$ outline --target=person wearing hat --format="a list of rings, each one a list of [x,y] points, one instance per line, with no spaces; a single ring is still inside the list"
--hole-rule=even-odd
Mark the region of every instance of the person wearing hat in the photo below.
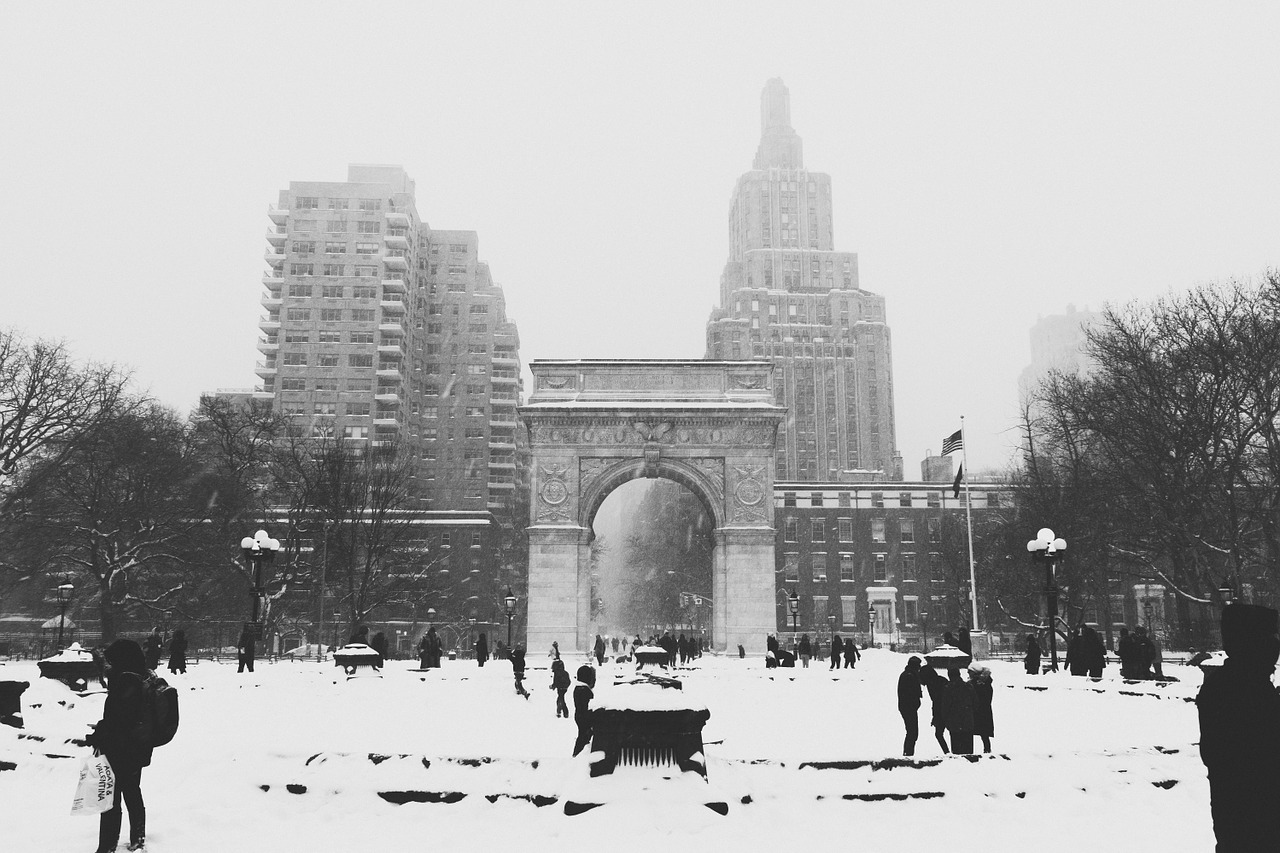
[[[116,849],[122,824],[121,799],[129,814],[130,835],[129,850],[141,850],[145,842],[146,811],[140,787],[142,769],[151,763],[152,747],[138,736],[138,730],[145,722],[147,695],[145,680],[150,674],[142,648],[133,640],[117,639],[108,646],[104,654],[108,689],[102,718],[86,738],[88,745],[105,755],[115,774],[115,794],[112,808],[101,814],[97,853],[107,853]]]
[[[590,703],[594,696],[593,691],[596,681],[596,671],[590,666],[584,663],[576,672],[576,684],[573,691],[574,707],[574,719],[578,729],[578,734],[573,751],[573,756],[577,756],[591,739],[592,731]]]
[[[1280,696],[1270,680],[1280,654],[1278,611],[1255,605],[1231,603],[1222,610],[1221,633],[1227,658],[1221,666],[1203,666],[1205,677],[1196,699],[1200,725],[1200,752],[1209,780],[1213,824],[1219,853],[1243,851],[1275,851],[1280,840]]]

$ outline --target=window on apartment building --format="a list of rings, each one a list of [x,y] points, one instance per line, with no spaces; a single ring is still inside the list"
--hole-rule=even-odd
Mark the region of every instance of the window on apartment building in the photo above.
[[[296,299],[305,298],[311,298],[313,291],[311,284],[291,284],[288,288],[288,295],[292,298]]]
[[[338,389],[338,384],[337,380],[331,379],[316,379],[314,386],[315,390],[319,392],[336,392]]]
[[[883,492],[871,492],[871,503],[873,508],[884,508],[884,496]]]
[[[899,520],[900,534],[900,542],[903,544],[910,544],[914,543],[914,524],[912,519],[907,518]]]
[[[358,233],[371,234],[381,233],[381,223],[373,220],[365,220],[357,222],[357,229]]]
[[[318,343],[341,343],[341,333],[337,331],[320,331],[318,334]]]
[[[325,254],[343,254],[346,252],[347,244],[343,241],[326,241],[324,251]]]
[[[290,266],[290,275],[297,276],[308,276],[313,275],[314,264],[308,263],[292,263]]]
[[[347,231],[347,222],[345,218],[339,217],[327,220],[325,230],[329,233],[340,233]]]
[[[293,249],[294,253],[301,256],[309,256],[315,253],[316,242],[311,241],[293,241]]]
[[[374,255],[378,254],[379,246],[377,242],[357,242],[354,247],[357,255]]]
[[[839,562],[840,580],[843,582],[851,582],[855,580],[854,573],[855,569],[854,558],[853,554],[847,553],[841,553],[839,556]]]
[[[468,325],[468,332],[472,334],[484,334],[487,330],[487,326],[482,323],[472,323]]]
[[[903,596],[904,613],[903,616],[905,625],[913,626],[919,623],[919,614],[918,597],[914,596]]]
[[[331,299],[338,299],[343,297],[343,287],[340,285],[327,285],[322,288],[322,298]]]
[[[306,332],[287,332],[285,336],[285,343],[306,343],[310,341],[310,334]]]
[[[471,537],[471,548],[480,548],[482,544],[482,537],[481,533],[477,531],[473,531]]]
[[[349,343],[356,344],[372,344],[374,341],[374,333],[371,331],[353,331],[349,333]]]
[[[912,495],[908,492],[901,492],[899,495],[899,507],[910,508],[912,505]]]
[[[783,499],[783,507],[796,507],[796,492],[784,492]]]
[[[840,518],[838,521],[838,541],[843,542],[853,542],[853,520],[850,518]]]
[[[928,553],[928,566],[930,578],[932,582],[941,582],[943,579],[942,554],[935,552]]]
[[[827,582],[827,554],[819,552],[815,552],[811,554],[811,577],[814,582]]]
[[[329,277],[341,277],[345,275],[345,265],[339,264],[324,264],[322,267],[322,275]]]
[[[783,570],[784,582],[788,582],[793,583],[798,582],[799,578],[798,566],[799,566],[799,553],[785,553],[783,556]]]
[[[319,354],[317,365],[320,367],[337,367],[339,363],[339,356],[336,354]]]
[[[465,415],[468,416],[481,417],[485,415],[485,411],[484,407],[472,406],[468,406],[465,410]]]
[[[318,416],[332,416],[336,415],[337,404],[332,402],[320,402],[313,405],[312,413]]]
[[[378,266],[362,265],[356,265],[354,268],[354,275],[358,277],[376,277],[378,274]]]
[[[311,314],[310,309],[300,308],[291,308],[286,310],[286,317],[292,321],[305,321],[310,320]]]
[[[900,555],[901,565],[901,581],[916,581],[916,555],[913,553],[903,553]]]
[[[487,314],[488,310],[488,306],[485,304],[472,304],[469,309],[469,314]]]
[[[824,506],[824,496],[822,492],[812,492],[810,498],[810,505],[813,507],[820,507]]]
[[[878,543],[882,543],[886,542],[886,530],[884,518],[873,518],[871,521],[871,533],[872,541]]]
[[[352,288],[352,296],[356,299],[369,299],[376,298],[377,294],[377,288],[372,286],[356,286]]]
[[[373,365],[373,356],[370,354],[350,354],[348,357],[348,366],[356,368],[371,368]]]
[[[372,381],[368,379],[352,379],[347,382],[347,390],[353,392],[368,392],[372,390]]]
[[[343,309],[330,308],[330,309],[320,309],[320,320],[323,322],[340,322],[343,318]]]
[[[811,519],[810,541],[815,542],[825,542],[825,524],[823,519]]]
[[[927,520],[928,526],[928,535],[930,543],[941,543],[941,518],[934,517]]]
[[[488,353],[488,346],[484,343],[472,343],[468,345],[468,353],[480,355]]]
[[[359,202],[359,210],[365,212],[372,212],[381,210],[381,199],[361,199]]]
[[[298,378],[286,378],[281,380],[280,386],[280,390],[285,391],[302,391],[306,390],[306,384],[304,379]]]
[[[351,320],[357,322],[372,322],[375,318],[375,311],[372,309],[353,309],[351,312]]]
[[[304,210],[319,209],[320,203],[319,197],[299,196],[294,198],[294,208],[298,210]]]
[[[471,427],[466,428],[464,437],[467,439],[483,439],[485,436],[485,429],[482,427]]]
[[[794,518],[786,518],[784,521],[784,542],[798,542],[798,520]]]
[[[874,555],[875,560],[874,565],[873,581],[876,583],[885,583],[887,580],[887,555],[883,553],[878,553]]]

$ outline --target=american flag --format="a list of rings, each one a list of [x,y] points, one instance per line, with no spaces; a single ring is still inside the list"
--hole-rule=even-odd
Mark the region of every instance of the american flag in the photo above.
[[[959,430],[944,439],[942,444],[941,455],[946,455],[963,448],[962,437],[962,431]]]

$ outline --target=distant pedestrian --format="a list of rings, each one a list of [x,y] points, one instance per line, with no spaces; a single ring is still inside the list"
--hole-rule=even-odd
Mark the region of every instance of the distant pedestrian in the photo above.
[[[577,682],[574,687],[573,695],[574,699],[574,719],[578,729],[578,733],[573,750],[573,756],[577,756],[590,741],[592,734],[592,713],[589,705],[593,698],[593,691],[596,681],[596,673],[594,669],[585,663],[577,671],[576,676]]]
[[[480,633],[475,645],[475,655],[479,666],[482,668],[489,657],[488,645],[485,633]]]
[[[961,676],[959,669],[950,669],[947,687],[946,718],[946,728],[950,736],[952,754],[972,754],[973,750],[974,722],[974,695],[972,685]]]
[[[186,657],[188,642],[183,629],[177,629],[170,643],[170,655],[168,663],[168,668],[171,674],[186,674],[187,664]]]
[[[1087,676],[1088,668],[1082,648],[1081,632],[1079,628],[1072,628],[1067,643],[1066,657],[1064,663],[1070,674],[1074,676]]]
[[[595,638],[594,649],[594,654],[597,660],[597,665],[602,665],[605,653],[605,645],[603,639],[600,634],[597,634]]]
[[[616,636],[612,636],[610,640],[612,652],[615,654],[619,651],[619,638]]]
[[[550,686],[556,693],[556,716],[568,718],[569,714],[565,698],[566,693],[571,684],[566,668],[562,660],[557,657],[552,663],[552,680]]]
[[[377,666],[382,668],[387,657],[388,649],[388,641],[384,632],[377,632],[370,641],[369,646],[377,653],[378,657]]]
[[[1205,666],[1203,683],[1196,700],[1200,725],[1200,752],[1209,780],[1212,818],[1218,851],[1275,851],[1280,834],[1280,699],[1270,680],[1280,654],[1277,610],[1234,602],[1223,607],[1220,632],[1227,657],[1221,666]]]
[[[1162,663],[1158,648],[1146,626],[1138,626],[1135,630],[1135,638],[1137,666],[1137,678],[1148,680],[1162,676]]]
[[[142,769],[151,763],[152,748],[134,734],[146,722],[148,697],[144,681],[149,674],[142,648],[134,640],[118,639],[107,647],[104,657],[109,669],[107,677],[107,694],[102,718],[86,738],[88,745],[105,755],[115,775],[115,793],[112,807],[100,816],[98,851],[104,853],[116,850],[122,824],[121,800],[128,810],[130,830],[129,850],[141,850],[145,842],[146,811],[140,787]]]
[[[1026,651],[1024,657],[1024,665],[1026,673],[1032,675],[1040,674],[1040,662],[1042,654],[1041,649],[1035,635],[1029,633],[1026,638]]]
[[[514,680],[515,692],[527,699],[531,696],[523,685],[523,681],[526,667],[525,656],[525,648],[521,645],[517,645],[510,653],[510,659],[512,664]]]
[[[551,651],[547,654],[555,660],[553,661],[561,661],[560,651],[558,645],[558,641],[553,641],[552,644]]]
[[[800,639],[798,652],[802,662],[802,668],[808,668],[811,655],[811,647],[808,635],[804,634]]]
[[[1081,650],[1086,668],[1087,675],[1092,678],[1101,678],[1106,662],[1106,648],[1101,638],[1095,629],[1088,625],[1084,625],[1081,630]]]
[[[955,646],[966,654],[972,656],[972,648],[970,632],[967,627],[963,625],[957,628]]]
[[[973,696],[973,734],[981,737],[983,744],[983,753],[991,753],[991,739],[994,735],[993,711],[992,707],[993,697],[992,677],[989,668],[976,664],[971,664],[969,670]]]
[[[856,663],[860,659],[860,655],[857,644],[854,638],[850,638],[844,642],[842,651],[843,655],[845,668],[855,668]]]
[[[919,676],[930,697],[931,703],[931,718],[930,722],[935,734],[935,738],[944,754],[949,754],[949,749],[945,736],[947,705],[947,680],[931,667],[926,665],[920,668]]]
[[[152,633],[146,638],[143,645],[145,661],[148,669],[153,671],[159,668],[159,663],[163,648],[163,642],[158,630],[153,629]]]
[[[1131,680],[1138,678],[1138,663],[1139,651],[1135,640],[1126,627],[1122,627],[1119,632],[1119,637],[1117,643],[1117,654],[1120,660],[1121,673],[1122,679]]]
[[[439,668],[441,663],[442,643],[433,625],[429,627],[424,639],[426,644],[427,654],[427,662],[425,668]]]
[[[832,641],[830,656],[830,664],[829,669],[834,670],[840,667],[843,654],[843,641],[839,635],[834,635]]]
[[[360,626],[349,638],[348,644],[362,644],[368,646],[370,642],[369,631],[368,626]]]
[[[247,627],[242,630],[237,645],[238,666],[237,673],[243,673],[247,667],[248,672],[254,672],[255,645],[254,633]]]
[[[898,709],[903,719],[905,730],[903,756],[913,756],[919,730],[918,721],[918,713],[921,702],[921,684],[920,677],[921,659],[913,654],[908,660],[903,671],[899,676],[897,688]]]

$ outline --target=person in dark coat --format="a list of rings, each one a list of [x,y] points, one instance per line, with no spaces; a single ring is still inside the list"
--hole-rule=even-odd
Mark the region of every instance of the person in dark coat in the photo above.
[[[159,663],[163,649],[163,641],[158,631],[153,628],[153,632],[144,640],[144,656],[148,670],[154,671],[159,668]]]
[[[370,641],[369,634],[369,628],[366,626],[360,626],[351,636],[348,641],[348,644],[358,644],[369,645]]]
[[[1082,647],[1081,634],[1080,628],[1073,628],[1068,639],[1066,657],[1064,662],[1070,674],[1074,676],[1086,676],[1088,671]]]
[[[1204,681],[1196,699],[1200,726],[1200,755],[1206,767],[1210,787],[1211,811],[1218,851],[1275,851],[1280,837],[1280,709],[1280,697],[1270,681],[1280,654],[1277,610],[1254,605],[1231,602],[1222,609],[1221,632],[1227,658],[1221,666],[1203,666]]]
[[[829,669],[834,670],[839,668],[841,662],[843,650],[843,641],[839,635],[834,635],[832,642],[830,654],[830,665]]]
[[[184,630],[178,629],[175,633],[170,643],[170,655],[167,667],[171,674],[186,674],[187,665],[186,656],[188,645]]]
[[[808,668],[811,655],[811,646],[808,634],[803,634],[800,640],[798,651],[801,659],[803,668]]]
[[[424,639],[426,643],[428,654],[426,668],[439,668],[441,659],[442,643],[433,626],[430,626]]]
[[[972,685],[963,679],[958,669],[950,669],[946,691],[947,696],[945,726],[950,736],[952,754],[972,754],[973,750],[974,722],[974,696]]]
[[[1040,670],[1040,662],[1042,654],[1041,649],[1034,635],[1028,634],[1026,641],[1026,650],[1024,658],[1025,673],[1033,675],[1039,674]]]
[[[985,753],[991,753],[991,738],[994,734],[993,709],[992,711],[993,693],[991,672],[987,667],[973,664],[969,669],[974,702],[973,707],[973,715],[974,723],[973,734],[981,737]]]
[[[377,632],[373,636],[368,645],[378,654],[378,667],[383,666],[387,657],[388,647],[388,641],[384,632]]]
[[[598,665],[602,665],[604,657],[606,651],[604,641],[600,634],[595,635],[595,641],[593,649]]]
[[[569,714],[565,698],[567,690],[572,685],[563,661],[557,657],[552,663],[551,667],[552,673],[552,680],[550,686],[556,693],[556,715],[558,719],[561,715],[568,719]]]
[[[1085,625],[1081,630],[1081,648],[1088,677],[1095,678],[1101,678],[1106,662],[1106,649],[1101,637],[1091,626]]]
[[[943,643],[950,646],[957,647],[956,641],[954,636],[951,631],[947,631],[943,633]]]
[[[130,830],[129,850],[140,850],[145,840],[146,811],[140,787],[142,769],[151,763],[152,749],[139,735],[138,728],[145,723],[147,694],[144,682],[149,673],[142,647],[132,640],[120,639],[110,644],[105,651],[108,690],[102,718],[86,738],[88,744],[107,758],[115,774],[115,795],[112,808],[100,816],[98,853],[116,850],[122,824],[121,799],[128,811]]]
[[[1121,673],[1122,679],[1131,680],[1137,678],[1137,649],[1134,638],[1130,634],[1127,627],[1122,627],[1119,632],[1119,638],[1117,642],[1117,654],[1120,660]]]
[[[1155,645],[1151,640],[1146,626],[1138,626],[1135,630],[1134,644],[1135,648],[1135,679],[1149,680],[1155,677],[1152,668],[1156,661],[1156,652]]]
[[[619,647],[619,639],[616,635],[610,638],[611,648],[613,653],[617,654]]]
[[[972,656],[972,646],[970,633],[968,628],[964,626],[960,626],[957,630],[956,640],[955,645],[966,654]]]
[[[899,676],[897,688],[898,709],[904,721],[905,731],[903,750],[903,756],[913,756],[919,730],[918,721],[918,713],[921,702],[921,683],[920,679],[921,659],[914,655],[909,658],[903,671]]]
[[[594,669],[588,665],[584,664],[578,668],[576,675],[577,681],[573,691],[574,705],[574,719],[578,729],[578,733],[573,750],[573,756],[577,756],[590,741],[592,734],[592,719],[590,707],[590,703],[593,698],[593,688],[596,682],[596,674]]]
[[[931,717],[930,724],[933,728],[936,739],[944,754],[950,754],[945,735],[948,681],[930,666],[925,665],[921,667],[919,675],[922,683],[927,690],[931,700]]]
[[[420,669],[426,670],[430,668],[431,656],[428,637],[425,633],[421,638],[417,648],[419,660]]]
[[[237,673],[242,673],[247,668],[250,673],[254,672],[255,645],[254,634],[246,627],[242,632],[237,643],[238,663]]]
[[[513,667],[514,683],[516,693],[527,699],[531,696],[523,685],[523,680],[526,666],[525,657],[525,648],[521,645],[517,645],[510,653],[510,659]]]
[[[845,668],[855,668],[856,663],[860,659],[860,655],[856,641],[852,638],[844,642],[842,651],[843,655]]]
[[[475,645],[475,654],[479,666],[483,667],[489,656],[487,639],[485,633],[480,633]]]

